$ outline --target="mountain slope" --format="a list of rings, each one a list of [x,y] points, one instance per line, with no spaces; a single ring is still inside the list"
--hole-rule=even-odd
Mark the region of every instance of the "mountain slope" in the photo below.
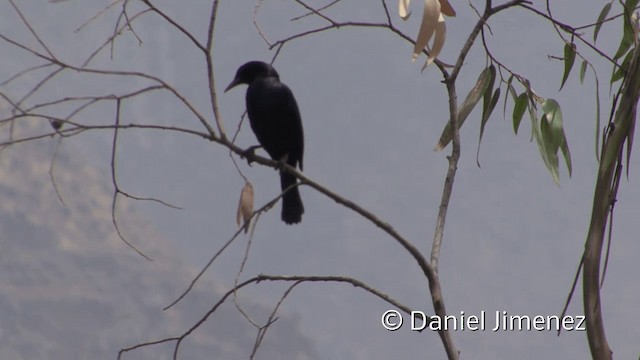
[[[112,188],[110,176],[83,162],[81,152],[76,143],[67,146],[64,141],[55,162],[54,177],[64,204],[57,196],[49,174],[52,159],[58,138],[52,138],[12,146],[0,152],[0,359],[114,359],[121,348],[152,340],[179,335],[191,326],[218,300],[225,289],[210,280],[202,280],[184,301],[168,311],[162,311],[189,283],[197,270],[184,263],[179,251],[170,247],[170,243],[153,232],[131,208],[126,200],[119,201],[118,218],[126,238],[155,260],[150,262],[139,256],[118,238],[111,221]],[[229,359],[248,358],[257,332],[237,311],[232,304],[226,304],[187,340],[180,348],[179,359]],[[258,354],[258,359],[315,359],[312,341],[302,335],[296,321],[285,315],[270,329]],[[172,345],[161,345],[126,353],[124,359],[170,359],[173,352]],[[47,126],[30,120],[17,125],[15,136],[19,137]],[[268,313],[270,309],[255,300],[244,298],[243,302],[252,310]]]

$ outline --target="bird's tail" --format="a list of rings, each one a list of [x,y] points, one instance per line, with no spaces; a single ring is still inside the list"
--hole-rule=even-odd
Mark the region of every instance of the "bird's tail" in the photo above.
[[[288,225],[299,223],[304,212],[304,207],[297,186],[291,188],[285,193],[283,194],[282,201],[282,208],[281,219]],[[297,184],[297,177],[282,171],[280,172],[281,186],[282,191],[284,191],[292,185]]]

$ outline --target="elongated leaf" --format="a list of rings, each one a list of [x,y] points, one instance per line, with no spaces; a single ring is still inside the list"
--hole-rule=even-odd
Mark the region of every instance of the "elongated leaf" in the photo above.
[[[489,111],[486,113],[486,117],[484,118],[483,119],[483,123],[486,123],[496,106],[500,96],[501,92],[500,87],[496,88],[492,96],[492,99],[489,107]]]
[[[593,36],[594,42],[596,42],[598,35],[599,32],[602,25],[602,21],[605,19],[609,12],[611,8],[611,3],[612,2],[608,3],[603,7],[597,20],[597,23],[594,29],[594,33]]]
[[[553,99],[546,99],[542,104],[542,108],[546,118],[549,124],[551,132],[551,138],[547,140],[549,140],[552,146],[549,150],[555,154],[557,154],[562,141],[563,129],[563,123],[562,114],[559,103]]]
[[[410,5],[410,0],[399,0],[399,15],[402,19],[406,21],[410,16],[411,14],[412,13],[408,11],[409,3]]]
[[[637,6],[639,2],[639,0],[626,0],[625,3],[625,11],[627,11],[630,13],[634,12],[633,11]]]
[[[575,61],[576,53],[575,48],[575,44],[565,44],[564,51],[564,72],[561,84],[560,89],[561,90],[565,83],[571,71]]]
[[[479,158],[480,145],[481,143],[485,127],[486,124],[497,103],[500,96],[500,87],[497,87],[494,92],[492,96],[490,96],[491,99],[487,110],[483,109],[483,115],[481,123],[477,152],[476,157],[478,167],[480,167]],[[484,96],[489,97],[489,96],[486,92]],[[488,92],[491,88],[487,88]]]
[[[486,90],[491,80],[492,74],[495,78],[495,67],[492,65],[484,69],[479,76],[476,83],[468,94],[458,112],[458,125],[459,129],[480,99]],[[451,123],[448,121],[434,150],[439,151],[449,144],[452,139]]]
[[[535,138],[546,166],[551,173],[553,179],[556,184],[559,184],[558,157],[556,153],[549,150],[553,147],[552,142],[553,137],[551,127],[548,120],[546,119],[546,115],[543,115],[540,122],[539,132],[534,132],[534,138]]]
[[[528,102],[529,101],[526,92],[522,92],[517,98],[514,105],[513,116],[513,126],[515,134],[517,135],[520,124],[523,116],[527,108]]]
[[[618,81],[619,80],[623,79],[626,73],[633,55],[633,52],[628,52],[620,67],[616,68],[611,78],[610,84],[611,83],[612,84]]]
[[[506,86],[508,94],[511,95],[512,98],[514,102],[516,101],[517,97],[515,90],[512,85],[512,81],[514,77],[513,73],[509,78]],[[503,109],[503,117],[506,117],[506,108],[508,97],[509,96],[505,96],[504,98]]]
[[[614,56],[614,60],[618,59],[627,53],[633,44],[635,35],[634,27],[631,23],[631,17],[630,15],[634,8],[625,8],[625,16],[623,16],[623,36],[620,43],[619,47]]]
[[[569,176],[570,178],[572,175],[572,162],[568,144],[565,134],[563,130],[562,135],[563,140],[561,145],[561,149],[567,168]]]
[[[455,17],[456,16],[456,12],[455,11],[451,5],[448,0],[439,0],[439,1],[441,5],[441,12],[446,15],[451,17]]]
[[[242,226],[246,234],[250,225],[249,221],[253,212],[254,200],[254,191],[251,182],[246,182],[241,192],[238,206],[237,213],[236,221],[238,226]]]
[[[489,82],[483,94],[483,108],[482,119],[484,119],[486,114],[489,109],[489,106],[491,102],[492,98],[493,87],[494,87],[496,73],[495,68],[492,64],[489,68],[490,72],[490,75]]]
[[[441,51],[443,47],[446,37],[446,25],[442,14],[440,14],[438,19],[438,23],[436,25],[435,31],[435,35],[433,45],[429,52],[429,56],[428,56],[427,60],[422,68],[423,72],[427,66],[434,62]]]
[[[532,126],[533,129],[539,133],[539,127],[537,119],[537,110],[535,96],[528,79],[525,79],[525,83],[524,83],[528,100],[528,104],[527,109],[528,110]],[[531,142],[534,138],[535,132],[533,130],[531,136]]]
[[[421,25],[418,36],[415,43],[412,57],[412,61],[415,61],[426,47],[436,28],[440,14],[441,6],[438,0],[425,0],[425,5],[423,11],[423,16]]]
[[[551,127],[550,122],[546,115],[543,115],[540,120],[540,128],[543,142],[543,146],[547,157],[550,158],[550,155],[555,154],[552,150],[554,146],[553,141],[553,135]]]
[[[586,60],[583,60],[581,64],[580,73],[580,80],[581,84],[583,84],[586,71],[587,67],[587,63],[588,64]]]
[[[527,108],[531,119],[532,129],[531,139],[535,140],[544,163],[551,174],[555,183],[559,185],[558,157],[556,153],[549,151],[553,146],[545,146],[545,139],[549,141],[554,138],[550,136],[543,136],[543,130],[546,135],[551,133],[551,125],[547,120],[547,114],[543,115],[540,122],[537,117],[537,109],[533,91],[528,80],[525,80],[526,96],[528,101],[527,104]],[[543,122],[547,122],[544,125]]]
[[[572,167],[569,149],[563,127],[563,119],[561,109],[559,103],[553,99],[547,99],[542,104],[544,115],[541,120],[541,133],[546,152],[550,165],[556,167],[556,172],[558,172],[558,150],[561,150],[565,159],[569,176],[572,174]]]

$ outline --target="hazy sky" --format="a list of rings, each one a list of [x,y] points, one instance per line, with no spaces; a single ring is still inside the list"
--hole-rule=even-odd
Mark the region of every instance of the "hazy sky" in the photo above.
[[[448,215],[439,269],[447,308],[451,314],[505,311],[515,315],[555,315],[561,312],[582,252],[589,220],[596,166],[594,151],[595,111],[593,74],[588,72],[584,87],[578,83],[578,63],[562,92],[558,92],[563,65],[547,55],[561,56],[563,46],[550,24],[521,9],[510,9],[491,19],[487,41],[495,57],[530,81],[537,94],[560,101],[573,162],[573,178],[561,167],[561,187],[554,184],[530,138],[530,122],[525,116],[518,136],[513,135],[510,100],[506,118],[502,118],[502,99],[486,127],[480,155],[481,169],[475,164],[480,112],[473,112],[462,130],[462,153]],[[412,45],[386,30],[341,28],[286,44],[274,65],[298,98],[305,131],[305,175],[377,214],[426,254],[430,249],[450,148],[438,153],[432,151],[448,118],[446,91],[436,67],[419,72],[425,57],[410,63]],[[235,231],[235,208],[243,182],[224,148],[202,139],[169,132],[123,132],[119,152],[119,182],[126,191],[141,196],[153,196],[184,208],[178,211],[151,203],[131,202],[196,268],[200,268]],[[300,189],[306,210],[301,225],[287,226],[280,221],[280,204],[259,219],[245,272],[246,278],[260,273],[291,275],[343,275],[360,279],[413,308],[432,314],[425,278],[405,249],[370,223],[308,187]],[[379,318],[390,306],[350,286],[331,284],[302,285],[286,301],[281,311],[295,315],[322,359],[445,358],[439,338],[434,332],[384,331]],[[637,303],[640,293],[636,279],[640,270],[635,221],[640,208],[636,161],[632,161],[629,179],[622,182],[616,209],[614,236],[602,301],[608,338],[616,358],[634,358],[640,354]],[[145,71],[163,78],[185,94],[213,124],[206,85],[206,66],[200,53],[185,38],[156,16],[147,15],[134,28],[143,45],[129,32],[116,43],[113,61],[104,53],[94,66]],[[269,61],[273,55],[252,25],[255,1],[222,1],[219,7],[213,58],[221,112],[228,132],[234,131],[244,110],[244,86],[225,94],[220,91],[231,81],[239,64],[254,59]],[[72,31],[110,2],[72,1],[54,4],[25,0],[19,3],[53,51],[66,61],[79,62],[110,34],[118,14],[112,10],[77,34]],[[584,332],[525,332],[455,331],[452,336],[463,358],[585,358],[590,355]],[[123,121],[200,128],[198,121],[167,95],[143,96],[123,109]],[[327,23],[312,17],[290,23],[291,18],[306,12],[293,1],[266,1],[259,15],[261,27],[271,42]],[[73,74],[53,83],[49,89],[58,97],[70,94],[108,94],[145,85],[137,80],[107,79],[106,84]],[[478,17],[467,2],[452,2],[459,16],[447,20],[447,41],[440,58],[452,64]],[[186,6],[160,0],[156,4],[204,41],[210,1],[192,1]],[[280,188],[275,170],[239,161],[241,169],[254,185],[258,207],[278,194]],[[84,149],[97,168],[108,172],[110,133],[92,133],[67,140],[69,149]],[[384,21],[380,2],[345,1],[326,12],[337,20]],[[563,22],[578,26],[595,21],[602,5],[575,1],[554,3],[554,15]],[[230,285],[238,272],[247,239],[242,237],[206,274],[222,285]],[[470,52],[457,84],[460,103],[487,62],[479,42]],[[578,42],[578,50],[595,63],[600,74],[603,123],[611,110],[607,82],[611,67]],[[395,1],[387,1],[395,25],[413,37],[418,30],[422,3],[413,2],[414,15],[405,24],[397,17]],[[284,288],[261,285],[246,292],[257,301],[273,305]],[[604,27],[597,44],[610,54],[617,46],[620,23]],[[28,40],[28,34],[4,8],[0,25],[3,32]],[[113,122],[112,107],[104,106],[78,120],[93,124]],[[241,147],[255,144],[256,140],[245,122],[237,141]],[[12,54],[2,78],[21,66],[22,53]],[[581,292],[578,288],[568,314],[582,315]],[[483,1],[471,2],[481,10]]]

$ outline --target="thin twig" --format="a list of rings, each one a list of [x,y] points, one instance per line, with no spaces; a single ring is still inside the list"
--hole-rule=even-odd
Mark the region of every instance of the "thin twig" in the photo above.
[[[59,137],[50,163],[49,174],[52,185],[57,196],[62,205],[66,207],[66,203],[65,203],[60,191],[55,180],[54,171],[56,161],[60,146],[62,142],[63,137]]]
[[[546,14],[541,11],[534,8],[528,5],[522,4],[520,6],[548,20],[554,24],[559,26],[563,31],[570,33],[576,38],[586,45],[599,55],[607,60],[611,63],[616,67],[621,66],[614,60],[601,50],[592,44],[588,41],[584,39],[584,37],[577,32],[576,29],[555,19],[550,17]]]
[[[154,261],[141,251],[134,245],[124,238],[121,232],[116,219],[116,212],[117,196],[120,192],[117,181],[116,170],[116,154],[118,135],[119,130],[121,102],[119,98],[116,102],[116,110],[114,134],[112,142],[111,163],[111,174],[112,182],[115,188],[112,200],[111,212],[112,222],[120,239],[128,246],[144,258],[150,261]]]
[[[74,30],[75,34],[81,31],[92,22],[96,20],[110,9],[123,0],[114,0],[108,5],[100,11],[87,20]]]
[[[219,0],[213,0],[209,22],[209,28],[207,34],[206,52],[205,54],[207,67],[210,101],[218,131],[220,138],[226,141],[227,140],[226,133],[224,129],[223,121],[219,109],[215,84],[215,77],[214,73],[212,52],[214,44],[214,33],[217,16],[217,12]],[[211,131],[212,136],[215,134]]]
[[[22,13],[13,0],[9,0],[10,3],[16,12],[19,16],[23,23],[38,42],[42,47],[49,55],[50,57],[54,59],[56,58],[46,45],[39,36],[31,25],[30,23]]]
[[[311,15],[315,14],[320,11],[322,11],[336,4],[342,0],[335,0],[330,3],[314,11],[311,11],[299,16],[292,18],[291,21],[296,21]]]
[[[335,25],[336,23],[331,19],[324,15],[320,13],[320,11],[315,9],[304,2],[300,0],[293,0],[297,3],[309,10],[314,14],[319,17],[329,22],[330,24]]]
[[[408,307],[382,292],[355,278],[340,276],[297,276],[267,275],[261,274],[245,281],[235,286],[224,294],[199,320],[183,333],[179,336],[138,344],[134,346],[126,348],[120,350],[118,359],[125,353],[137,349],[169,342],[175,342],[173,356],[174,360],[178,358],[178,354],[179,348],[182,342],[205,322],[206,322],[211,315],[217,311],[227,298],[239,290],[251,284],[257,284],[261,282],[285,282],[304,283],[308,282],[313,283],[318,282],[339,283],[348,284],[361,289],[379,298],[387,303],[404,312],[410,314],[412,310]],[[279,306],[280,302],[275,306]]]
[[[230,239],[213,255],[207,263],[192,280],[186,290],[181,293],[171,304],[163,308],[165,311],[172,307],[180,301],[192,290],[196,283],[215,261],[242,232],[244,227],[239,227]],[[253,212],[250,218],[246,220],[250,222],[254,217],[257,219],[261,213],[269,210],[282,196],[282,193],[258,209]],[[255,227],[256,220],[252,229],[251,236],[253,236],[253,230]]]

